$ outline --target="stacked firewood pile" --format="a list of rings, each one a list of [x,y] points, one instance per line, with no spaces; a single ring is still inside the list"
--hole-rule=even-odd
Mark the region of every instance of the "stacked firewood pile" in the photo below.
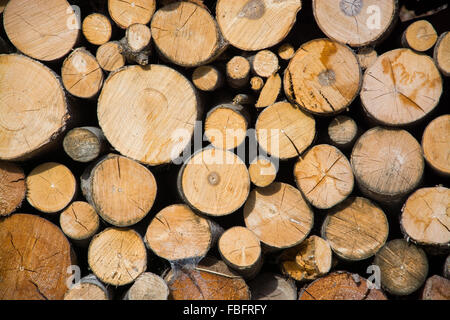
[[[0,36],[0,299],[301,299],[450,299],[450,189],[450,126],[448,78],[450,71],[449,9],[446,5],[414,11],[413,1],[380,0],[229,0],[207,1],[104,0],[86,1],[48,0],[0,0],[2,26]]]

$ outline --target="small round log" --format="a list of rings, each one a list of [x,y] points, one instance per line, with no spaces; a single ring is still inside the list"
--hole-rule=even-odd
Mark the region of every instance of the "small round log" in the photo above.
[[[153,273],[149,272],[144,272],[138,277],[130,288],[126,293],[123,299],[126,300],[167,300],[169,295],[169,289],[165,281],[159,276]]]
[[[376,254],[385,243],[387,239],[389,231],[388,221],[386,216],[383,211],[369,200],[361,197],[351,197],[331,210],[326,217],[323,223],[321,231],[323,237],[327,240],[335,254],[340,258],[349,261],[358,261],[366,259]]]
[[[367,196],[375,200],[385,203],[399,202],[408,194],[418,186],[422,178],[424,167],[424,162],[421,149],[419,143],[406,130],[391,129],[376,127],[365,132],[356,142],[351,155],[351,163],[354,175],[361,191]]]
[[[295,107],[289,103],[284,101],[278,102],[263,110],[260,114],[255,124],[257,141],[261,147],[269,154],[283,160],[293,158],[300,155],[313,141],[315,137],[315,121],[312,116]]]
[[[394,295],[402,296],[410,294],[419,289],[424,283],[427,277],[428,271],[428,261],[425,252],[420,248],[410,243],[403,239],[394,239],[385,244],[376,255],[373,263],[380,268],[381,284],[384,289]]]
[[[247,135],[247,130],[249,123],[247,113],[243,106],[234,104],[228,104],[219,105],[213,108],[207,113],[205,123],[205,136],[212,145],[217,148],[227,150],[232,150],[238,147],[244,142]]]
[[[356,53],[358,61],[363,71],[364,70],[365,70],[372,66],[376,61],[378,57],[378,54],[373,47],[363,47],[359,49],[358,49],[357,53]]]
[[[218,250],[224,262],[231,268],[235,270],[246,279],[254,278],[261,268],[263,263],[260,242],[254,233],[245,227],[235,226],[225,231],[221,236],[218,242]]]
[[[175,204],[167,207],[160,211],[153,219],[147,229],[145,236],[145,244],[158,256],[172,262],[180,260],[196,259],[199,260],[206,255],[215,242],[221,229],[213,222],[194,213],[188,206],[181,204]]]
[[[353,190],[354,180],[351,165],[343,153],[333,146],[323,144],[312,147],[296,162],[294,169],[294,176],[297,185],[307,200],[315,207],[321,209],[328,209],[345,200]]]
[[[117,41],[111,41],[102,45],[97,49],[96,56],[97,61],[103,70],[108,71],[115,71],[124,66],[126,61],[125,57],[122,54],[122,49],[120,43]]]
[[[404,47],[408,47],[416,51],[421,52],[427,51],[433,47],[437,40],[438,36],[432,24],[425,20],[418,20],[408,26],[404,32],[402,36],[402,44]]]
[[[248,171],[244,162],[232,152],[224,150],[212,148],[205,148],[192,156],[183,166],[180,170],[178,177],[178,190],[183,200],[196,210],[208,215],[215,216],[222,216],[230,214],[234,212],[242,206],[247,199],[250,189],[250,180]]]
[[[275,103],[280,93],[281,89],[281,78],[279,74],[275,73],[267,79],[258,97],[258,99],[255,105],[257,109],[266,107],[271,105]]]
[[[77,188],[77,183],[75,178],[71,171],[65,166],[61,164],[53,162],[47,162],[35,167],[29,174],[26,179],[27,191],[27,200],[33,207],[42,212],[47,213],[55,213],[62,210],[74,199]]]
[[[215,67],[210,65],[206,65],[198,67],[194,70],[192,76],[192,81],[196,87],[200,90],[205,91],[214,91],[218,89],[223,86],[224,82],[224,78],[222,73]]]
[[[361,85],[362,76],[361,71],[356,55],[350,48],[343,44],[327,39],[315,39],[304,44],[297,50],[294,56],[290,61],[284,75],[284,90],[286,95],[290,101],[308,112],[319,115],[332,115],[344,111],[358,95]]]
[[[277,57],[274,53],[269,50],[261,50],[253,56],[249,57],[249,59],[253,73],[261,77],[265,78],[269,77],[278,71],[279,67],[279,62]]]
[[[358,133],[358,127],[356,123],[351,117],[341,115],[336,117],[329,123],[328,128],[328,136],[332,144],[338,147],[343,149],[347,149],[353,146],[353,144],[357,137]]]
[[[432,277],[428,278],[423,289],[421,299],[424,300],[450,300],[450,280],[444,278],[437,275],[433,275]]]
[[[317,236],[313,235],[308,238],[299,245],[295,247],[287,249],[280,255],[280,263],[281,269],[284,274],[297,281],[304,281],[313,280],[323,276],[329,272],[332,266],[332,252],[330,246],[327,241]]]
[[[289,43],[284,43],[279,47],[278,52],[279,57],[284,60],[289,60],[294,56],[295,52],[295,50],[293,46]]]
[[[102,45],[109,41],[111,37],[112,33],[112,28],[110,20],[104,15],[99,13],[92,13],[87,16],[83,21],[82,26],[82,31],[84,36],[89,43],[96,45]]]
[[[259,156],[252,161],[249,166],[249,172],[250,178],[252,183],[258,187],[265,187],[271,184],[275,179],[278,171],[274,163],[269,159],[265,157]]]
[[[253,76],[250,80],[250,88],[254,91],[259,91],[263,88],[264,84],[264,80],[261,77],[257,76]]]
[[[80,201],[74,201],[61,213],[59,221],[61,229],[67,237],[73,239],[75,243],[82,244],[84,245],[98,230],[100,225],[99,217],[92,206],[86,202]]]
[[[292,247],[302,242],[308,235],[313,225],[313,212],[303,198],[299,190],[290,185],[284,183],[276,182],[264,188],[257,188],[252,191],[244,207],[244,218],[246,227],[255,233],[262,243],[266,245],[269,249],[282,249]]]
[[[236,88],[242,88],[248,84],[251,67],[249,61],[245,58],[241,56],[235,56],[227,62],[226,67],[226,74],[228,83],[231,87]]]
[[[152,207],[156,197],[157,189],[156,181],[151,171],[142,165],[128,158],[114,154],[109,154],[101,159],[92,166],[87,167],[81,178],[81,188],[84,195],[88,201],[103,220],[113,225],[121,227],[130,226],[137,223],[145,217]]]
[[[80,98],[93,98],[98,94],[103,84],[103,72],[95,57],[88,51],[84,48],[76,48],[64,61],[61,70],[62,81],[67,91],[74,96]]]
[[[147,269],[147,255],[145,246],[143,240],[137,232],[131,229],[121,228],[108,228],[95,236],[90,243],[88,250],[88,263],[90,268],[99,280],[107,284],[118,286],[126,285],[132,282]]]
[[[64,296],[64,300],[90,300],[88,301],[97,300],[111,300],[112,298],[111,290],[109,290],[99,281],[95,275],[91,274],[82,278],[68,290]]]
[[[148,26],[143,24],[136,23],[131,25],[126,29],[126,33],[124,38],[120,42],[123,55],[131,62],[135,62],[140,65],[147,65],[149,62],[149,57],[151,53],[151,31]]]
[[[79,127],[68,131],[63,140],[63,148],[69,157],[76,161],[83,162],[89,162],[97,158],[108,150],[108,144],[101,130],[96,127]]]

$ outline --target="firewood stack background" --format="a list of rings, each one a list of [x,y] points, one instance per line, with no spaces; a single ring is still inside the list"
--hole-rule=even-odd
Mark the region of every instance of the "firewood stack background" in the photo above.
[[[450,189],[450,127],[448,77],[450,73],[449,9],[445,1],[347,0],[230,0],[209,1],[133,0],[2,0],[0,9],[0,299],[178,299],[284,299],[288,300],[343,299],[450,299]]]

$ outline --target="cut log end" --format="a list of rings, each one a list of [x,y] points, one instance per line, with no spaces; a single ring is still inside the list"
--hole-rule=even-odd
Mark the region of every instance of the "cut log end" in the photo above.
[[[304,241],[299,245],[295,247],[287,249],[280,255],[281,268],[284,274],[297,281],[304,281],[317,279],[330,271],[332,264],[332,252],[330,246],[327,241],[319,237],[313,235]]]
[[[263,108],[271,105],[275,103],[280,93],[282,83],[281,78],[278,73],[276,73],[269,77],[266,81],[258,97],[258,99],[255,105],[256,108]]]
[[[70,170],[65,166],[61,164],[53,162],[48,162],[38,166],[32,170],[26,179],[27,189],[27,200],[33,207],[42,212],[47,213],[55,213],[64,209],[73,199],[75,195],[77,186],[76,179]]]
[[[146,270],[147,264],[147,255],[144,243],[139,234],[135,230],[120,228],[108,228],[95,236],[90,243],[88,251],[88,260],[89,266],[98,279],[107,284],[118,286],[125,285],[131,283],[141,274]]]
[[[262,89],[264,85],[264,81],[261,77],[257,76],[253,76],[250,80],[250,86],[253,91],[258,91]]]
[[[415,53],[409,49],[397,49],[387,52],[378,57],[375,63],[365,71],[360,97],[363,107],[367,114],[378,122],[390,126],[399,126],[413,123],[418,121],[423,118],[435,108],[439,101],[443,89],[441,76],[432,59],[428,56]],[[414,76],[414,74],[422,74],[423,76],[419,78]]]
[[[444,278],[437,275],[434,275],[427,280],[423,289],[421,300],[450,300],[450,280]]]
[[[365,132],[356,142],[351,155],[351,163],[355,177],[362,192],[369,197],[378,201],[387,203],[392,202],[401,201],[404,196],[416,188],[420,182],[423,174],[424,166],[424,162],[420,145],[407,131],[403,130],[376,127]]]
[[[83,48],[76,48],[64,61],[61,69],[62,81],[64,86],[69,93],[80,98],[92,98],[97,95],[101,88],[103,83],[103,73],[95,57],[90,52]]]
[[[194,84],[199,90],[206,91],[212,91],[216,90],[222,86],[224,82],[223,76],[221,72],[215,67],[210,65],[203,66],[197,67],[194,71],[192,75],[192,80]]]
[[[241,207],[247,199],[250,188],[250,180],[247,168],[244,162],[232,152],[213,148],[206,148],[192,156],[186,163],[180,171],[178,186],[179,192],[188,204],[197,210],[208,215],[215,216],[221,216],[231,214]]]
[[[299,190],[287,184],[276,182],[264,188],[257,188],[251,192],[249,197],[244,207],[244,218],[246,227],[255,233],[262,243],[273,249],[280,249],[292,247],[298,244],[306,238],[312,228],[313,222],[313,213],[302,196]]]
[[[239,105],[223,104],[212,109],[207,115],[205,123],[205,135],[214,147],[226,150],[230,150],[234,149],[243,143],[246,137],[248,125],[247,120],[241,112],[244,108]]]
[[[169,299],[174,300],[251,300],[250,291],[243,278],[228,268],[226,264],[222,261],[207,257],[201,261],[198,266],[192,268],[184,268],[180,270],[171,270],[166,277],[166,281],[169,283],[170,293]]]
[[[357,52],[357,58],[362,70],[365,70],[372,66],[375,62],[377,60],[378,56],[377,52],[371,47],[361,47]]]
[[[313,141],[315,137],[315,121],[313,117],[287,102],[277,102],[261,112],[257,120],[255,128],[258,142],[263,149],[271,155],[281,159],[289,159],[300,155]]]
[[[450,189],[444,187],[421,188],[410,195],[403,208],[400,224],[405,235],[409,239],[421,245],[427,245],[436,247],[444,250],[450,248],[450,216],[447,211],[450,206]]]
[[[127,292],[124,298],[126,300],[167,300],[169,295],[169,289],[165,281],[159,276],[150,272],[145,272],[138,277],[135,281],[131,287]]]
[[[272,52],[268,50],[263,50],[248,59],[251,61],[251,67],[253,72],[257,75],[265,78],[269,77],[279,70],[279,62],[277,56]]]
[[[306,43],[301,46],[290,61],[284,76],[284,90],[289,100],[309,112],[320,115],[329,115],[338,113],[344,111],[356,97],[359,92],[362,77],[361,70],[356,56],[351,49],[344,45],[328,39],[317,39]]]
[[[149,23],[155,11],[156,5],[156,0],[108,0],[108,8],[109,14],[113,20],[120,28],[124,29],[128,28],[131,24],[138,23],[145,24]]]
[[[88,162],[93,160],[99,157],[103,153],[107,150],[107,143],[105,138],[103,134],[99,128],[93,127],[80,127],[70,130],[65,136],[63,142],[63,146],[64,150],[73,160],[81,162]]]
[[[353,197],[346,200],[331,210],[327,216],[322,226],[322,236],[326,239],[337,256],[348,261],[357,261],[366,259],[376,254],[385,243],[387,239],[389,231],[388,221],[383,211],[377,206],[367,199],[359,197]]]
[[[289,60],[294,56],[295,52],[295,50],[293,46],[289,43],[284,43],[279,47],[278,52],[279,57],[284,60]]]
[[[145,241],[149,248],[158,256],[172,262],[180,260],[195,259],[199,260],[206,255],[213,244],[215,235],[212,226],[212,222],[194,213],[188,206],[179,204],[169,206],[160,211],[154,218],[148,227],[145,237]]]
[[[337,1],[319,0],[313,0],[313,11],[315,19],[320,29],[330,38],[342,43],[355,47],[359,47],[380,42],[392,29],[394,22],[397,18],[397,0],[386,0],[381,7],[377,0],[341,0]]]
[[[77,40],[80,28],[77,15],[71,6],[66,0],[38,0],[34,1],[20,0],[10,0],[7,5],[3,13],[3,20],[6,33],[13,44],[19,51],[35,59],[46,61],[52,61],[63,57],[73,48]]]
[[[432,25],[432,24],[425,20],[418,20],[408,26],[403,35],[402,40],[403,45],[412,49],[416,51],[423,52],[428,50],[432,48],[436,42],[438,37],[436,31]]]
[[[144,166],[128,158],[114,154],[110,154],[98,161],[96,165],[92,168],[88,167],[82,178],[82,191],[90,203],[95,209],[98,214],[107,222],[116,226],[123,227],[132,225],[140,221],[145,217],[152,207],[156,197],[157,189],[156,181],[152,173]]]
[[[428,272],[428,262],[427,257],[422,249],[402,239],[397,239],[389,242],[377,253],[374,260],[374,264],[380,268],[381,278],[381,284],[383,288],[392,294],[400,296],[405,295],[409,295],[421,287],[425,282]]]
[[[218,242],[218,247],[221,257],[227,265],[241,274],[246,278],[252,278],[258,273],[262,265],[262,261],[260,241],[252,231],[244,227],[236,226],[225,231],[221,236]]]
[[[249,173],[251,181],[254,184],[258,187],[265,187],[271,184],[275,180],[277,173],[277,169],[275,165],[272,161],[267,158],[261,156],[254,159],[250,164],[249,169]]]
[[[341,271],[337,271],[324,277],[317,279],[306,287],[302,289],[299,295],[299,300],[388,300],[381,290],[374,288],[369,288],[367,280],[359,276],[360,275]]]
[[[92,206],[86,202],[80,201],[76,201],[71,204],[61,213],[60,218],[60,225],[63,232],[70,238],[76,240],[85,240],[90,238],[96,233],[99,228],[100,223],[99,218],[97,214]]]
[[[84,36],[89,43],[96,45],[102,45],[109,41],[111,37],[112,33],[112,28],[110,20],[104,15],[99,13],[94,13],[89,15],[83,20],[82,27],[82,31]]]
[[[148,65],[149,61],[149,57],[151,54],[151,39],[152,37],[150,28],[147,25],[136,23],[129,26],[126,30],[126,34],[124,38],[120,42],[123,55],[131,62],[135,62],[140,65]]]
[[[6,216],[10,214],[16,210],[22,203],[25,197],[26,191],[25,176],[22,168],[17,165],[13,163],[6,162],[0,161],[0,216]]]
[[[36,61],[22,55],[12,54],[8,55],[0,55],[0,74],[9,81],[0,81],[0,100],[2,104],[2,110],[0,114],[0,159],[7,160],[25,160],[43,148],[50,145],[53,139],[64,129],[69,116],[63,89],[58,79],[52,71]]]
[[[102,45],[97,49],[96,56],[97,61],[101,68],[107,71],[114,71],[124,66],[126,61],[125,57],[122,53],[122,49],[118,41],[111,41]]]
[[[64,296],[64,300],[111,300],[111,294],[109,290],[92,274],[89,275],[80,279],[80,281],[73,285],[71,287]]]
[[[67,289],[67,271],[76,262],[71,250],[69,242],[58,227],[46,220],[35,215],[17,213],[7,217],[0,219],[0,273],[2,280],[0,284],[0,297],[7,300],[62,300]]]
[[[98,102],[97,113],[100,126],[106,137],[113,147],[122,154],[145,164],[154,165],[166,164],[177,158],[190,142],[194,132],[195,122],[200,116],[201,110],[195,89],[191,82],[178,72],[166,66],[153,64],[146,66],[127,66],[114,73],[106,80]],[[122,92],[121,96],[117,96],[117,92]]]
[[[440,35],[437,41],[436,45],[434,49],[434,60],[437,66],[444,76],[449,77],[450,75],[450,32],[445,32]]]
[[[255,51],[267,48],[275,45],[285,38],[293,26],[296,19],[297,14],[302,7],[301,0],[279,1],[275,3],[268,0],[249,0],[244,3],[240,0],[218,0],[216,7],[216,15],[218,23],[225,39],[229,41],[232,45],[240,49],[248,51]]]
[[[219,29],[215,20],[208,10],[194,3],[185,1],[171,3],[157,11],[151,21],[151,29],[155,45],[161,54],[172,62],[179,65],[187,67],[198,66],[206,63],[214,59],[217,55],[223,51],[225,44],[222,39]]]
[[[450,176],[450,158],[444,150],[450,150],[450,115],[443,115],[437,118],[436,118],[428,124],[424,131],[422,139],[422,145],[424,157],[426,161],[431,167],[433,169],[440,174],[446,176]]]
[[[226,65],[226,72],[228,83],[231,87],[236,88],[240,88],[245,86],[248,84],[250,71],[251,67],[249,61],[245,58],[241,56],[234,56]]]
[[[351,118],[347,116],[337,116],[329,123],[328,130],[328,136],[332,144],[338,147],[346,149],[352,146],[357,137],[358,132],[358,128],[356,122]]]
[[[307,200],[314,206],[321,209],[328,209],[341,202],[350,195],[353,189],[354,181],[351,165],[343,153],[333,146],[322,144],[313,147],[300,157],[294,168],[294,175],[297,185],[304,195]],[[324,193],[328,196],[323,197]]]
[[[279,275],[270,273],[263,273],[259,275],[249,283],[252,295],[252,300],[297,300],[297,289],[293,280],[285,278]]]

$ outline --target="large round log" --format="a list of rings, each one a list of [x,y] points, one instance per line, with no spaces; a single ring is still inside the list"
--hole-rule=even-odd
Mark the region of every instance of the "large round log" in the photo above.
[[[233,46],[246,51],[254,51],[264,49],[275,45],[283,40],[287,35],[295,23],[296,16],[302,5],[301,0],[286,0],[282,1],[262,0],[219,0],[216,5],[216,17],[221,30],[226,40],[230,42]]]
[[[360,97],[363,107],[367,114],[378,122],[385,125],[392,126],[400,126],[414,123],[420,120],[433,110],[438,104],[443,88],[442,80],[440,74],[433,61],[429,56],[415,53],[409,49],[397,49],[387,52],[379,56],[375,63],[365,71]]]
[[[348,44],[355,47],[359,47],[378,43],[384,39],[392,29],[397,18],[398,0],[385,0],[381,3],[377,0],[337,0],[333,1],[325,0],[313,0],[313,10],[315,19],[320,29],[330,38],[340,42]]]
[[[0,55],[0,72],[2,76],[0,80],[0,99],[2,107],[0,114],[0,160],[25,160],[35,155],[46,147],[51,146],[56,137],[64,130],[70,117],[63,88],[56,75],[47,67],[25,56],[16,54]]]
[[[3,13],[3,23],[7,35],[10,40],[19,51],[35,59],[46,61],[52,61],[63,57],[73,48],[79,35],[79,31],[80,27],[77,15],[74,10],[66,0],[36,0],[32,1],[24,0],[10,0],[7,5]]]
[[[100,126],[107,139],[115,149],[124,155],[149,165],[156,165],[168,163],[179,156],[191,140],[194,130],[195,122],[200,116],[200,108],[195,89],[191,82],[175,70],[163,65],[150,65],[145,67],[139,66],[128,66],[111,74],[105,82],[99,98],[97,112]]]
[[[356,180],[362,192],[369,197],[378,201],[388,203],[402,201],[400,200],[418,186],[421,180],[424,169],[424,162],[421,149],[419,143],[406,130],[391,129],[376,127],[365,132],[356,142],[351,155],[351,163]]]
[[[75,258],[68,241],[59,228],[47,220],[35,215],[17,213],[5,218],[0,218],[0,279],[0,298],[7,300],[62,300],[67,289],[67,281],[70,275],[69,267],[75,264]]]

